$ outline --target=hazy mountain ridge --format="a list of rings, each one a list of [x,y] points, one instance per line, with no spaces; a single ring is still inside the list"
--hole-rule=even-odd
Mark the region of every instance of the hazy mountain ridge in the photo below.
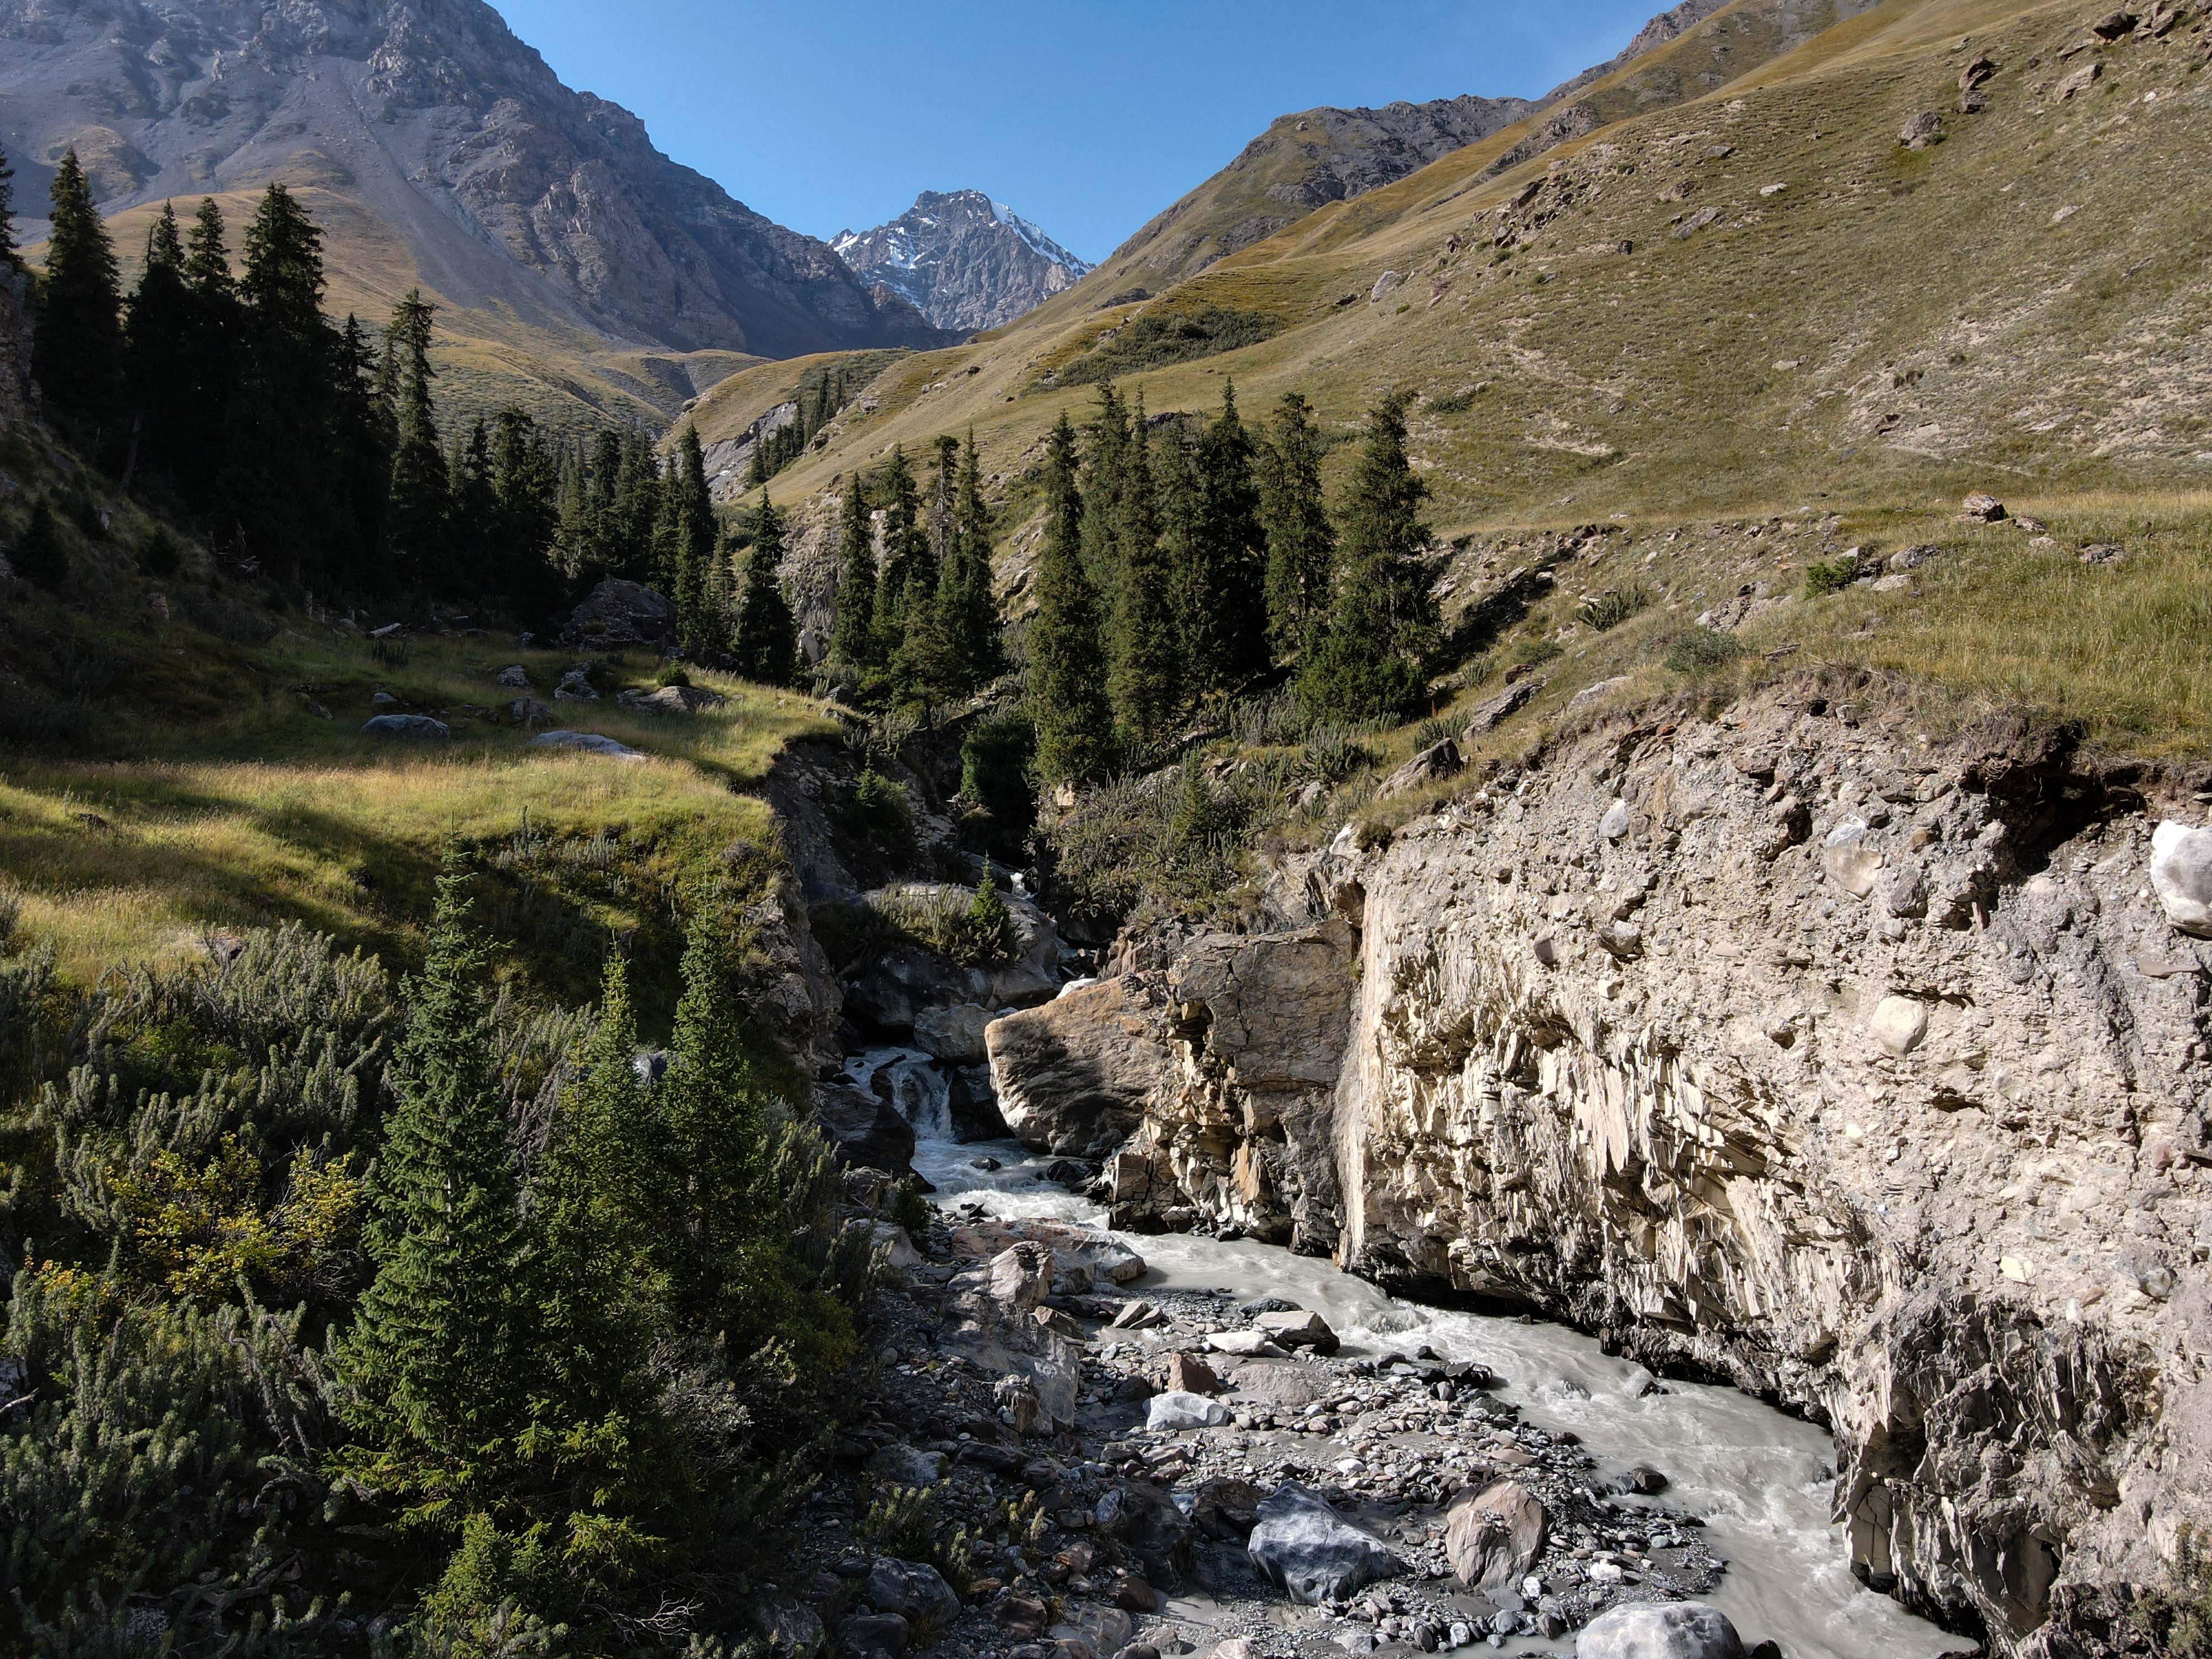
[[[842,231],[830,246],[863,280],[880,286],[917,308],[933,325],[949,330],[972,331],[1001,327],[1081,279],[1091,268],[1036,226],[978,190],[923,191],[905,215],[866,232]]]
[[[822,243],[775,224],[654,149],[640,118],[611,101],[568,88],[483,0],[301,0],[267,8],[238,0],[0,0],[0,134],[18,161],[20,199],[34,209],[64,147],[76,145],[104,210],[283,179],[349,196],[402,234],[425,283],[455,307],[507,308],[530,325],[585,330],[622,343],[781,356],[822,349],[935,343],[937,333],[902,300],[872,292]]]

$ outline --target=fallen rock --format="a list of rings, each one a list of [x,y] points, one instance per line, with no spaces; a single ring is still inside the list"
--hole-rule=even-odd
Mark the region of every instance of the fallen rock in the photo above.
[[[1122,1543],[1141,1560],[1149,1583],[1173,1587],[1193,1568],[1193,1522],[1168,1495],[1150,1484],[1141,1482],[1114,1486],[1102,1496],[1093,1511],[1093,1523],[1103,1534]]]
[[[1047,1246],[1025,1241],[1011,1246],[989,1261],[986,1288],[994,1299],[1025,1312],[1038,1306],[1050,1291],[1054,1271],[1053,1253]]]
[[[1116,1149],[1141,1127],[1147,1103],[1173,1086],[1179,1074],[1164,1036],[1156,1028],[1158,1015],[1129,975],[1071,989],[1044,1006],[991,1021],[986,1038],[994,1085],[1004,1118],[1017,1138],[1033,1151],[1099,1158]]]
[[[1196,1528],[1222,1541],[1245,1541],[1256,1522],[1258,1508],[1265,1496],[1263,1490],[1249,1480],[1230,1477],[1215,1477],[1201,1481],[1193,1492],[1190,1516]]]
[[[581,668],[574,668],[565,673],[556,687],[555,694],[555,701],[599,701],[599,693],[590,682],[588,672]]]
[[[1177,1431],[1224,1425],[1231,1416],[1227,1407],[1219,1401],[1195,1393],[1172,1391],[1154,1395],[1148,1404],[1146,1427],[1152,1431]]]
[[[674,635],[674,608],[666,596],[642,585],[615,578],[604,579],[574,610],[569,620],[566,636],[577,643],[595,647],[668,644]]]
[[[2161,821],[2154,833],[2149,873],[2151,884],[2171,924],[2179,932],[2199,937],[2212,937],[2212,829],[2194,828],[2174,820]]]
[[[1109,1328],[1126,1329],[1141,1329],[1165,1322],[1166,1316],[1149,1302],[1139,1299],[1124,1304],[1109,1322]]]
[[[556,729],[539,733],[530,740],[529,747],[595,754],[611,758],[629,761],[643,761],[648,757],[642,752],[604,734]]]
[[[1934,111],[1922,111],[1910,118],[1900,131],[1898,142],[1901,146],[1915,151],[1924,150],[1942,141],[1944,135],[1941,117]]]
[[[2100,565],[2115,563],[2125,557],[2125,549],[2122,544],[2106,542],[2087,544],[2081,548],[2078,556],[2079,562],[2085,564]]]
[[[1731,1623],[1716,1609],[1699,1602],[1642,1604],[1616,1607],[1587,1626],[1576,1639],[1575,1659],[1746,1659],[1741,1642]]]
[[[1288,1351],[1276,1344],[1264,1330],[1255,1329],[1218,1332],[1206,1337],[1207,1348],[1212,1352],[1243,1357],[1288,1358]]]
[[[754,1625],[771,1659],[817,1659],[828,1638],[820,1615],[801,1601],[768,1601],[753,1610]]]
[[[1929,1017],[1925,1005],[1917,1000],[1897,995],[1886,995],[1878,1001],[1869,1023],[1869,1032],[1885,1050],[1900,1058],[1912,1051],[1925,1036]]]
[[[523,665],[516,664],[504,668],[495,676],[495,683],[503,687],[523,690],[533,690],[535,685]]]
[[[1255,1565],[1295,1602],[1310,1605],[1343,1599],[1369,1583],[1403,1574],[1404,1564],[1378,1540],[1340,1517],[1319,1494],[1296,1482],[1285,1482],[1258,1504],[1248,1548]]]
[[[911,1635],[907,1620],[896,1614],[860,1614],[842,1620],[837,1626],[836,1644],[840,1659],[866,1659],[874,1655],[899,1656],[905,1651]]]
[[[1571,710],[1586,707],[1602,699],[1628,684],[1632,677],[1625,675],[1607,678],[1596,682],[1579,691],[1569,701],[1568,708]]]
[[[816,1097],[816,1117],[830,1138],[832,1152],[847,1166],[877,1169],[896,1175],[908,1172],[916,1142],[913,1128],[889,1103],[872,1094],[838,1082],[820,1085]]]
[[[867,1473],[878,1480],[917,1487],[927,1487],[943,1479],[949,1460],[942,1452],[896,1443],[879,1448],[868,1457],[866,1466]],[[885,1607],[889,1611],[904,1611],[896,1607]]]
[[[1253,1327],[1284,1350],[1309,1347],[1323,1355],[1335,1352],[1340,1346],[1337,1335],[1320,1315],[1304,1310],[1262,1313],[1255,1318]]]
[[[1203,1358],[1194,1353],[1177,1352],[1170,1356],[1167,1366],[1167,1386],[1170,1390],[1190,1395],[1210,1397],[1220,1394],[1224,1387],[1222,1381]]]
[[[1457,744],[1449,738],[1419,752],[1389,775],[1376,790],[1377,799],[1386,799],[1454,775],[1462,769],[1463,763]]]
[[[549,725],[554,716],[553,711],[544,703],[532,696],[525,696],[514,699],[509,706],[508,714],[514,723],[527,729],[534,729]]]
[[[361,729],[363,734],[390,739],[422,742],[449,740],[453,733],[445,722],[426,715],[412,714],[381,714],[370,718]]]
[[[1960,515],[1962,520],[1972,523],[1991,524],[2002,521],[2008,515],[2002,502],[1988,492],[1975,491],[1966,497]]]
[[[1487,734],[1532,701],[1543,689],[1546,680],[1531,677],[1515,683],[1477,707],[1472,714],[1462,735],[1470,743]]]
[[[988,1053],[985,1034],[993,1018],[992,1012],[971,1002],[945,1006],[933,1006],[916,1012],[913,1025],[915,1045],[934,1058],[952,1065],[972,1065],[986,1060]]]
[[[1865,898],[1871,893],[1883,865],[1882,854],[1866,841],[1870,829],[1864,818],[1850,815],[1839,821],[1825,838],[1821,851],[1822,866],[1831,879],[1855,898]]]
[[[1457,1498],[1448,1510],[1444,1549],[1454,1572],[1471,1588],[1502,1584],[1528,1572],[1540,1559],[1548,1533],[1549,1515],[1544,1504],[1520,1482],[1506,1480]]]
[[[933,1565],[881,1557],[875,1561],[865,1585],[864,1594],[880,1613],[897,1614],[913,1623],[942,1626],[958,1618],[962,1609],[959,1598]]]
[[[650,693],[626,692],[618,699],[624,706],[648,713],[682,715],[693,714],[724,706],[728,700],[714,691],[696,687],[671,685],[660,688]]]

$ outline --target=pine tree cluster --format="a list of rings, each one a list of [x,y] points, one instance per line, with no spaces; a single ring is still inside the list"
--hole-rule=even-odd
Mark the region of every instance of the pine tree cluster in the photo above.
[[[901,446],[872,482],[856,471],[847,479],[839,525],[839,569],[830,656],[832,675],[864,702],[879,706],[918,705],[926,712],[970,698],[1006,672],[1001,617],[993,580],[992,527],[972,433],[964,445],[949,435],[935,441],[927,495]]]
[[[1402,398],[1388,398],[1370,413],[1353,472],[1334,515],[1326,501],[1320,468],[1328,446],[1302,396],[1287,393],[1263,432],[1244,425],[1231,385],[1214,417],[1147,420],[1140,392],[1132,407],[1110,380],[1100,387],[1097,413],[1080,434],[1065,415],[1049,436],[1042,473],[1046,527],[1036,574],[1036,612],[1027,630],[1027,707],[1036,731],[1036,769],[1043,783],[1089,782],[1158,754],[1180,722],[1285,667],[1294,672],[1298,696],[1315,717],[1346,720],[1403,715],[1419,700],[1437,641],[1437,617],[1421,554],[1431,533],[1419,514],[1427,490],[1410,465]]]
[[[802,455],[810,443],[851,399],[847,372],[841,367],[819,370],[802,382],[793,417],[761,437],[754,443],[745,484],[748,489],[763,486]]]
[[[743,1633],[763,1522],[786,1508],[836,1418],[836,1380],[855,1355],[854,1318],[874,1273],[869,1228],[831,1217],[839,1177],[817,1132],[797,1121],[777,1091],[784,1064],[750,1026],[731,945],[735,895],[703,894],[691,914],[665,1074],[645,1073],[626,963],[611,955],[595,1012],[534,1012],[494,989],[494,951],[471,924],[471,869],[454,857],[440,881],[423,968],[405,981],[299,927],[248,935],[225,961],[115,975],[76,1002],[55,987],[51,957],[0,928],[0,1152],[11,1173],[0,1234],[14,1275],[0,1329],[0,1533],[11,1595],[0,1601],[0,1650],[48,1659],[83,1653],[484,1653],[563,1651],[683,1651]],[[73,1032],[66,1068],[48,1055],[54,1031]]]

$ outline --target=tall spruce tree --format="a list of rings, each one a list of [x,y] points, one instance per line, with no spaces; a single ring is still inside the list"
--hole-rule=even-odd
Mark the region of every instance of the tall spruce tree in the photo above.
[[[118,261],[73,146],[66,150],[52,181],[51,230],[46,272],[39,293],[39,324],[33,338],[33,368],[49,410],[95,449],[106,453],[118,446],[123,358]]]
[[[211,515],[219,505],[232,396],[245,347],[242,313],[228,252],[225,222],[217,202],[209,197],[202,199],[185,236],[184,276],[191,296],[191,317],[185,347],[190,363],[190,389],[185,403],[171,416],[167,444],[172,481],[195,511]],[[378,478],[379,512],[387,478]]]
[[[379,355],[357,318],[349,313],[340,334],[336,357],[337,392],[333,420],[335,497],[341,503],[337,545],[345,585],[373,592],[389,590],[392,575],[386,555],[385,527],[397,434],[392,411],[375,386]]]
[[[839,580],[835,602],[830,656],[834,664],[848,673],[859,674],[880,663],[875,622],[875,600],[878,580],[871,518],[863,494],[858,469],[849,476],[841,521]]]
[[[173,478],[184,448],[185,422],[194,418],[196,368],[193,337],[198,307],[185,273],[185,254],[173,208],[166,202],[148,234],[144,266],[126,307],[125,368],[129,407],[130,455],[125,468],[126,481],[139,465]]]
[[[768,686],[789,686],[797,680],[798,651],[795,622],[781,586],[780,567],[786,550],[784,517],[763,492],[729,645],[738,674]]]
[[[391,1070],[392,1103],[374,1177],[365,1243],[375,1275],[335,1348],[340,1415],[353,1440],[338,1462],[344,1472],[421,1523],[451,1526],[495,1493],[511,1474],[525,1405],[535,1382],[525,1287],[531,1264],[519,1205],[517,1167],[492,1060],[488,943],[471,927],[466,864],[452,851],[441,876],[424,970],[405,989],[410,1021]]]
[[[329,455],[337,379],[331,368],[339,338],[319,310],[325,286],[320,232],[283,184],[271,184],[264,192],[246,231],[235,375],[228,400],[222,471],[214,493],[223,516],[222,533],[240,543],[240,551],[310,585],[323,586],[325,562],[343,543],[343,511]],[[357,582],[361,573],[338,570],[327,573],[335,586]]]
[[[878,487],[885,514],[875,610],[875,625],[879,659],[896,664],[904,639],[909,593],[924,604],[934,594],[935,584],[922,518],[921,493],[902,447],[896,444]]]
[[[653,569],[654,538],[660,514],[662,490],[651,444],[635,432],[623,439],[620,462],[617,471],[615,506],[610,538],[609,574],[645,584],[659,580]]]
[[[1097,410],[1085,432],[1085,458],[1080,484],[1085,504],[1083,559],[1086,574],[1109,611],[1118,605],[1124,563],[1129,555],[1121,538],[1126,525],[1125,495],[1134,441],[1127,406],[1111,380],[1099,385]]]
[[[531,617],[544,617],[557,607],[560,597],[557,568],[561,478],[560,464],[528,412],[510,406],[494,416],[490,440],[490,471],[496,588]]]
[[[429,357],[434,308],[417,289],[411,289],[396,307],[386,334],[398,357],[398,380],[394,412],[396,436],[386,529],[392,565],[405,586],[422,589],[445,585],[453,501],[452,478],[438,441],[432,385],[435,372]]]
[[[1277,653],[1286,655],[1309,647],[1326,626],[1334,592],[1335,538],[1324,499],[1320,465],[1327,447],[1304,398],[1294,391],[1285,394],[1261,453],[1260,503],[1267,551],[1267,592],[1268,617]]]
[[[720,540],[720,532],[704,470],[703,453],[695,424],[685,423],[671,460],[670,480],[673,543],[671,597],[676,608],[678,642],[694,656],[714,647],[726,625],[723,619],[712,614],[708,594],[712,568]]]
[[[1103,655],[1096,594],[1083,568],[1080,551],[1085,506],[1077,480],[1077,446],[1074,430],[1063,412],[1048,439],[1044,482],[1047,516],[1044,545],[1037,569],[1037,608],[1028,634],[1030,713],[1036,732],[1036,769],[1046,784],[1092,781],[1103,775],[1112,761],[1112,720],[1105,694]]]
[[[1001,617],[994,585],[991,515],[983,497],[979,459],[971,430],[963,449],[950,544],[950,562],[940,581],[938,602],[941,626],[957,665],[957,695],[970,696],[1006,672]]]
[[[1154,494],[1149,441],[1145,437],[1142,393],[1139,393],[1134,425],[1138,438],[1129,446],[1120,501],[1121,526],[1115,539],[1122,559],[1109,645],[1112,699],[1130,746],[1137,749],[1164,734],[1182,703],[1183,658],[1175,612],[1173,570],[1162,541]]]
[[[1203,431],[1192,451],[1194,498],[1188,504],[1178,579],[1181,618],[1191,689],[1198,692],[1228,690],[1267,666],[1264,550],[1254,474],[1254,447],[1236,410],[1233,385],[1225,385],[1221,412]]]
[[[1412,709],[1423,687],[1427,660],[1436,643],[1437,618],[1428,573],[1419,556],[1431,532],[1419,514],[1428,489],[1413,471],[1407,448],[1407,393],[1389,395],[1374,409],[1340,508],[1341,569],[1328,635],[1300,667],[1299,696],[1310,711],[1338,718],[1358,719],[1401,714]]]

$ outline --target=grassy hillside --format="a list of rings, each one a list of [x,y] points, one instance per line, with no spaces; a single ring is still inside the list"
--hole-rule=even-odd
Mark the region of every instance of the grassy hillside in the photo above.
[[[1077,293],[975,344],[911,358],[872,387],[878,410],[778,480],[779,500],[812,495],[846,468],[972,425],[1001,487],[1032,466],[1045,432],[1063,410],[1084,420],[1096,392],[1063,380],[1141,316],[1216,307],[1268,316],[1276,331],[1256,344],[1128,376],[1153,410],[1212,407],[1232,376],[1248,415],[1296,388],[1341,433],[1389,388],[1413,391],[1413,434],[1440,544],[1601,523],[1662,537],[1646,582],[1696,591],[1724,573],[1676,567],[1689,521],[1865,524],[1887,553],[1948,525],[1970,489],[2030,502],[2055,528],[2048,550],[1998,534],[1978,573],[1842,602],[1893,610],[1903,627],[1836,634],[1835,654],[1930,674],[1970,692],[2026,696],[2083,711],[2106,732],[2155,745],[2212,744],[2197,690],[2144,696],[2100,680],[2077,589],[2135,597],[2089,606],[2113,648],[2149,651],[2194,688],[2172,630],[2201,600],[2212,446],[2203,362],[2212,215],[2196,158],[2212,151],[2212,26],[2193,15],[2158,40],[2142,27],[2103,44],[2088,30],[2109,9],[2002,0],[1893,0],[1869,9],[1740,0],[1680,39],[1577,94],[1606,123],[1517,165],[1510,131],[1355,201],[1333,206],[1146,301],[1091,313]],[[2082,543],[2155,544],[2165,564],[2079,565]],[[1900,136],[1924,112],[1940,121],[1940,142],[1914,149]],[[1802,560],[1839,556],[1850,542],[1818,537]],[[1000,550],[1011,575],[1027,542],[1018,526]]]
[[[193,551],[183,570],[157,580],[137,562],[151,526],[127,501],[88,485],[84,521],[109,515],[104,534],[67,526],[72,576],[59,596],[27,591],[0,617],[0,874],[31,937],[53,941],[65,978],[87,983],[110,964],[194,952],[209,933],[297,920],[404,963],[414,958],[441,845],[458,836],[481,854],[499,934],[515,942],[513,966],[549,995],[587,1000],[610,932],[666,933],[681,896],[736,844],[773,846],[771,817],[751,791],[790,737],[827,729],[804,699],[701,672],[694,679],[729,699],[722,708],[685,717],[640,714],[616,705],[619,689],[653,684],[651,653],[595,664],[599,702],[556,702],[552,689],[576,658],[455,624],[403,640],[373,641],[351,620],[281,608],[265,590],[221,576]],[[557,726],[609,735],[648,756],[640,762],[536,749],[507,708],[521,694],[545,701]],[[449,725],[450,742],[418,744],[363,735],[363,721],[378,712],[430,713]],[[526,695],[495,682],[508,665],[523,665],[536,690]],[[21,510],[0,507],[0,540],[20,529]]]

